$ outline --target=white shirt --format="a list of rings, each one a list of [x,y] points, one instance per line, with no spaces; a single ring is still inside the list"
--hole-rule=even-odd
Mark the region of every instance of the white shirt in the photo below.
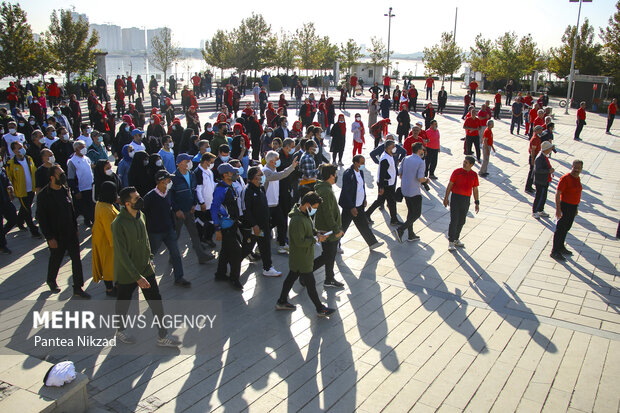
[[[359,171],[354,171],[357,180],[356,201],[356,207],[358,207],[362,206],[365,198],[365,183]]]
[[[22,143],[22,146],[25,142],[25,138],[23,134],[21,133],[16,133],[16,135],[8,134],[4,134],[3,138],[7,145],[7,147],[9,154],[9,158],[11,158],[15,155],[11,148],[11,143],[16,141]]]
[[[388,171],[390,178],[388,182],[388,185],[394,185],[396,182],[396,174],[397,176],[396,170],[395,163],[393,155],[390,155],[386,153],[388,152],[384,152],[379,161],[380,166],[381,165],[382,161],[386,159],[389,164]],[[377,183],[379,183],[379,181],[380,171],[377,175]]]
[[[266,194],[267,202],[269,207],[277,206],[279,203],[279,180],[275,180],[273,181],[269,181],[269,186],[268,184],[266,190]],[[272,173],[274,172],[266,166],[262,168],[263,172],[267,169]]]
[[[143,143],[137,144],[133,139],[130,143],[130,144],[134,149],[136,151],[146,151],[146,148],[144,144]]]
[[[26,157],[24,157],[21,161],[16,158],[15,159],[22,167],[24,171],[26,190],[28,192],[32,192],[32,179],[30,169]]]
[[[93,176],[90,159],[85,156],[79,156],[74,154],[67,162],[68,167],[68,171],[67,175],[68,179],[73,179],[77,178],[78,184],[78,189],[80,192],[90,190],[92,190],[93,184]]]
[[[45,145],[47,148],[51,148],[52,144],[58,140],[60,139],[57,137],[50,139],[46,136],[45,135],[43,139],[45,144]]]
[[[89,146],[92,146],[93,142],[92,138],[89,136],[80,135],[78,138],[78,140],[83,140],[85,143],[87,149],[91,147]]]
[[[212,171],[209,169],[203,169],[202,166],[198,166],[202,173],[202,184],[197,186],[196,190],[198,199],[200,203],[204,203],[207,209],[210,209],[213,198],[214,189],[215,189],[214,177]],[[201,208],[197,205],[197,209]]]

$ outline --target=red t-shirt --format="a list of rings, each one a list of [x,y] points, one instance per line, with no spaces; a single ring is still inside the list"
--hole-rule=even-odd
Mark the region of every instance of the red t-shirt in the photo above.
[[[574,205],[578,205],[581,197],[582,187],[579,177],[575,178],[569,172],[560,178],[560,179],[556,190],[561,192],[560,197],[562,202]]]
[[[529,115],[530,123],[533,123],[537,118],[537,109],[532,109],[529,111]]]
[[[471,81],[473,82],[470,82],[469,86],[472,91],[477,89],[478,85],[479,84],[475,81]]]
[[[479,126],[486,126],[487,122],[490,117],[488,114],[489,113],[485,110],[480,110],[478,113],[478,118]]]
[[[529,143],[529,153],[534,155],[535,158],[541,150],[541,141],[538,135],[534,134]]]
[[[581,120],[585,120],[586,118],[586,112],[584,108],[579,108],[577,112],[577,118]]]
[[[483,138],[487,140],[487,145],[491,147],[493,146],[493,134],[491,129],[487,128],[486,128],[483,134]]]
[[[411,88],[408,93],[410,99],[414,99],[417,98],[417,89]]]
[[[466,119],[465,118],[464,127],[465,128],[475,128],[475,130],[470,130],[466,129],[466,135],[469,136],[478,136],[479,134],[478,129],[480,126],[479,120],[476,118],[470,117]]]
[[[617,111],[617,105],[612,103],[611,103],[608,108],[608,114],[612,114],[615,115]]]
[[[426,79],[426,88],[432,88],[434,84],[434,79],[431,77],[430,77]]]
[[[522,102],[528,106],[532,106],[533,101],[533,97],[531,96],[527,96],[526,94],[526,96],[522,98]]]
[[[191,79],[193,83],[194,86],[200,86],[201,80],[202,79],[198,76],[193,76]]]
[[[536,118],[533,123],[533,126],[540,126],[544,128],[542,129],[546,129],[546,127],[545,123],[544,118],[542,118],[536,117]]]
[[[412,152],[412,146],[417,142],[421,142],[426,148],[426,145],[421,135],[416,136],[418,137],[409,136],[406,138],[403,144],[403,148],[406,150],[408,155],[410,155],[414,152]]]
[[[500,93],[498,93],[495,95],[494,102],[497,103],[501,103],[501,100],[502,98]]]
[[[391,82],[391,78],[389,76],[385,76],[383,80],[383,85],[386,86],[390,86]]]
[[[440,135],[439,130],[428,129],[427,131],[426,129],[426,137],[428,138],[428,142],[427,147],[430,149],[440,149]]]
[[[357,76],[351,76],[350,80],[351,86],[356,86],[357,84],[357,80],[358,80]]]
[[[465,95],[464,98],[464,104],[467,106],[469,106],[471,102],[471,95]]]
[[[457,168],[459,169],[454,170],[450,178],[450,180],[453,184],[451,191],[456,194],[463,195],[469,197],[472,193],[472,189],[479,186],[478,176],[476,172],[472,170],[468,171],[462,168]]]

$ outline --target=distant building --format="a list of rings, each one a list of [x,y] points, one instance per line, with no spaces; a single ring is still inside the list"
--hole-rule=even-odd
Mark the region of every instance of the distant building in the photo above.
[[[121,32],[122,38],[122,50],[126,52],[138,51],[145,50],[146,46],[145,39],[145,30],[133,27],[131,28],[123,28]]]
[[[91,34],[95,29],[99,35],[99,41],[98,48],[104,51],[118,51],[122,50],[122,34],[120,26],[106,24],[102,25],[98,24],[90,24],[89,30]]]
[[[155,29],[151,29],[147,30],[147,48],[150,52],[152,49],[152,39],[155,37],[160,35],[164,28],[159,28]]]
[[[382,84],[382,80],[384,68],[380,66],[374,66],[369,63],[360,63],[352,66],[351,73],[357,73],[358,79],[362,79],[366,89],[372,85],[376,81]]]
[[[81,14],[76,12],[70,11],[71,17],[74,22],[79,20],[81,18],[85,20],[87,22],[89,22],[88,16],[85,14]]]

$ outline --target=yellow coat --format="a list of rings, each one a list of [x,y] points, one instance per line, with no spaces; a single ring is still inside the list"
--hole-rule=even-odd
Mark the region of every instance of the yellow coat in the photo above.
[[[114,281],[114,272],[113,243],[111,227],[112,222],[120,212],[111,204],[98,201],[95,207],[95,217],[92,232],[92,265],[93,281],[98,282],[102,279],[106,281]]]

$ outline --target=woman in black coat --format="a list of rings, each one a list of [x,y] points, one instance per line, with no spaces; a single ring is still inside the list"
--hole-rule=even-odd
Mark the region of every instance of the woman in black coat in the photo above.
[[[397,116],[397,120],[398,124],[397,129],[398,140],[400,144],[404,135],[406,138],[409,133],[410,128],[411,124],[411,119],[409,113],[406,102],[401,105],[401,110]]]
[[[120,124],[119,129],[112,143],[112,151],[114,155],[116,160],[114,165],[118,165],[118,163],[122,158],[122,149],[125,145],[130,143],[132,141],[131,132],[131,126],[124,122]]]
[[[150,178],[147,171],[147,167],[149,164],[149,155],[144,151],[136,151],[131,164],[128,174],[128,182],[129,186],[134,186],[140,195],[143,196],[151,189]]]
[[[163,162],[159,154],[154,154],[149,155],[149,161],[148,165],[146,169],[148,180],[148,192],[156,187],[155,175],[157,171],[165,169]]]
[[[178,153],[189,153],[193,145],[193,141],[192,137],[194,134],[194,130],[191,128],[184,129],[182,137],[179,142],[178,147]],[[176,141],[175,143],[175,149],[177,146]]]
[[[425,122],[425,130],[427,130],[430,128],[430,124],[433,119],[434,121],[435,115],[435,111],[433,107],[433,104],[429,102],[426,107],[424,111],[422,113],[422,117],[424,118]]]
[[[103,160],[99,159],[95,165],[94,170],[94,185],[93,183],[94,197],[95,201],[99,200],[101,185],[105,182],[111,182],[115,184],[117,189],[117,196],[118,194],[118,189],[121,188],[121,182],[116,173],[112,171],[112,167],[111,163],[107,160]]]
[[[338,123],[332,126],[331,132],[331,136],[330,151],[332,154],[332,163],[336,163],[337,155],[338,157],[338,165],[343,166],[342,158],[346,142],[346,127],[345,118],[343,114],[338,115]]]

